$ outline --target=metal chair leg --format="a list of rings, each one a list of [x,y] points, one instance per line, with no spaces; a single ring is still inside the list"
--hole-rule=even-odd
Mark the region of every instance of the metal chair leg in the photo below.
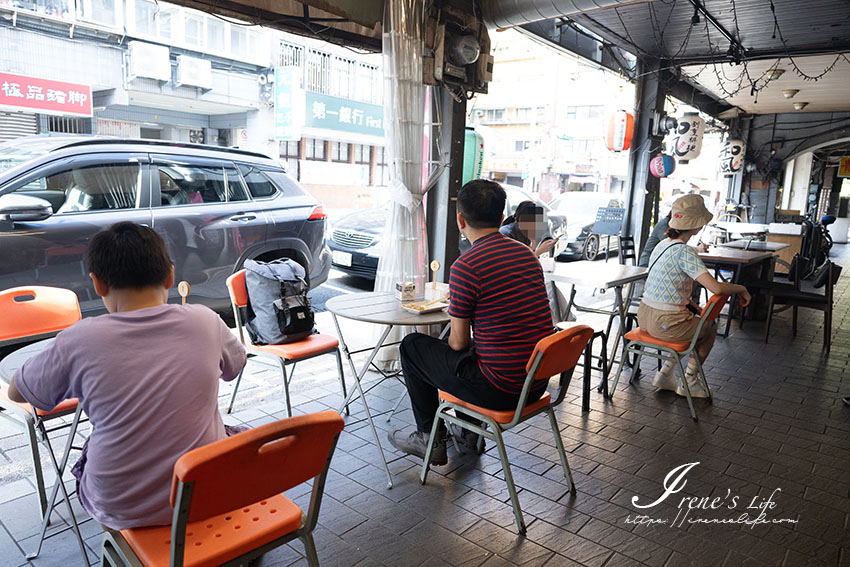
[[[319,563],[316,549],[312,533],[306,533],[301,539],[305,548],[305,556],[310,567],[319,567]]]
[[[226,411],[227,415],[231,413],[241,381],[244,371],[245,367],[243,366],[238,375],[235,381],[233,390],[229,404]],[[246,364],[247,367],[247,361]]]
[[[283,359],[278,358],[278,361],[280,369],[282,375],[283,387],[285,397],[287,412],[287,417],[292,417],[291,403],[290,398],[289,387],[289,381],[287,376],[286,365]]]
[[[43,470],[41,466],[40,455],[36,433],[34,424],[31,418],[28,418],[23,425],[26,430],[28,445],[29,445],[35,477],[40,510],[42,520],[48,512],[46,489],[44,482]]]
[[[343,400],[347,400],[347,393],[341,356],[340,349],[336,348],[334,352],[336,356],[338,372],[338,378],[340,383],[343,399]],[[345,404],[344,410],[346,415],[350,415],[349,405]]]
[[[565,478],[569,483],[571,495],[575,496],[576,492],[576,488],[567,459],[563,443],[553,409],[548,407],[547,412],[555,440],[562,466],[564,470]]]
[[[523,536],[526,532],[526,528],[517,494],[508,460],[504,443],[500,428],[494,422],[491,426],[495,437],[506,482],[508,487],[518,529],[518,532]]]
[[[430,460],[439,425],[443,420],[442,408],[438,408],[435,417],[429,437],[428,445],[424,457],[422,469],[420,476],[420,483],[424,485],[426,481],[428,471],[430,467]]]
[[[682,364],[682,359],[676,353],[676,362],[679,369],[682,377],[682,381],[686,395],[686,397],[691,414],[694,421],[698,421],[691,397],[690,391],[686,376],[685,370]]]
[[[707,396],[707,403],[713,403],[713,398],[712,393],[708,384],[706,376],[700,360],[696,353],[692,353],[692,355],[695,359],[698,370],[698,373],[701,379],[701,385],[703,389]]]
[[[613,383],[612,383],[608,397],[609,399],[613,398],[613,395],[615,391],[620,378],[621,373],[625,362],[625,357],[621,357],[621,360],[616,374]],[[638,368],[638,365],[636,363],[635,368]]]
[[[769,334],[772,320],[774,304],[774,299],[772,296],[769,301],[767,316],[766,324],[765,325],[765,329],[764,342],[767,343],[768,341]]]

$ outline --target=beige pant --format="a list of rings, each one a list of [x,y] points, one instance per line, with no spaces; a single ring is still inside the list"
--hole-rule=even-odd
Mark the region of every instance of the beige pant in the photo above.
[[[657,339],[672,342],[689,342],[693,337],[701,320],[688,310],[676,311],[669,311],[656,309],[641,302],[638,312],[638,324],[641,329]],[[704,362],[713,347],[717,331],[717,323],[716,318],[712,323],[703,326],[695,350],[699,358],[700,362]]]

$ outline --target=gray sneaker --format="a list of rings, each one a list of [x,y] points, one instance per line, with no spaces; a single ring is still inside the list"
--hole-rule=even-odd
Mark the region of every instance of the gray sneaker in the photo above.
[[[480,455],[484,453],[485,445],[483,438],[480,442],[480,450],[478,444],[481,436],[465,429],[453,423],[447,423],[448,431],[455,440],[461,453],[466,454]]]
[[[395,430],[388,435],[389,442],[398,450],[404,453],[417,456],[424,459],[429,440],[429,434],[416,431],[407,435],[401,430]],[[446,437],[436,439],[432,449],[430,463],[436,465],[444,465],[448,463],[446,443]]]

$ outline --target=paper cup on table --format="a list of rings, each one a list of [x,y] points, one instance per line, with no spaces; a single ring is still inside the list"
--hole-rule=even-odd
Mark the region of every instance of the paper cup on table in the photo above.
[[[551,257],[540,257],[539,260],[541,264],[542,268],[544,272],[553,272],[555,268],[555,259]]]

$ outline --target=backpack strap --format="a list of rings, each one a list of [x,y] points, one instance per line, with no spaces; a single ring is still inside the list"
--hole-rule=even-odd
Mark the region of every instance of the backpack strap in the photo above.
[[[648,268],[647,273],[649,273],[653,267],[657,262],[666,252],[672,248],[676,247],[678,245],[686,245],[680,241],[676,241],[670,245],[659,254],[653,261]]]

